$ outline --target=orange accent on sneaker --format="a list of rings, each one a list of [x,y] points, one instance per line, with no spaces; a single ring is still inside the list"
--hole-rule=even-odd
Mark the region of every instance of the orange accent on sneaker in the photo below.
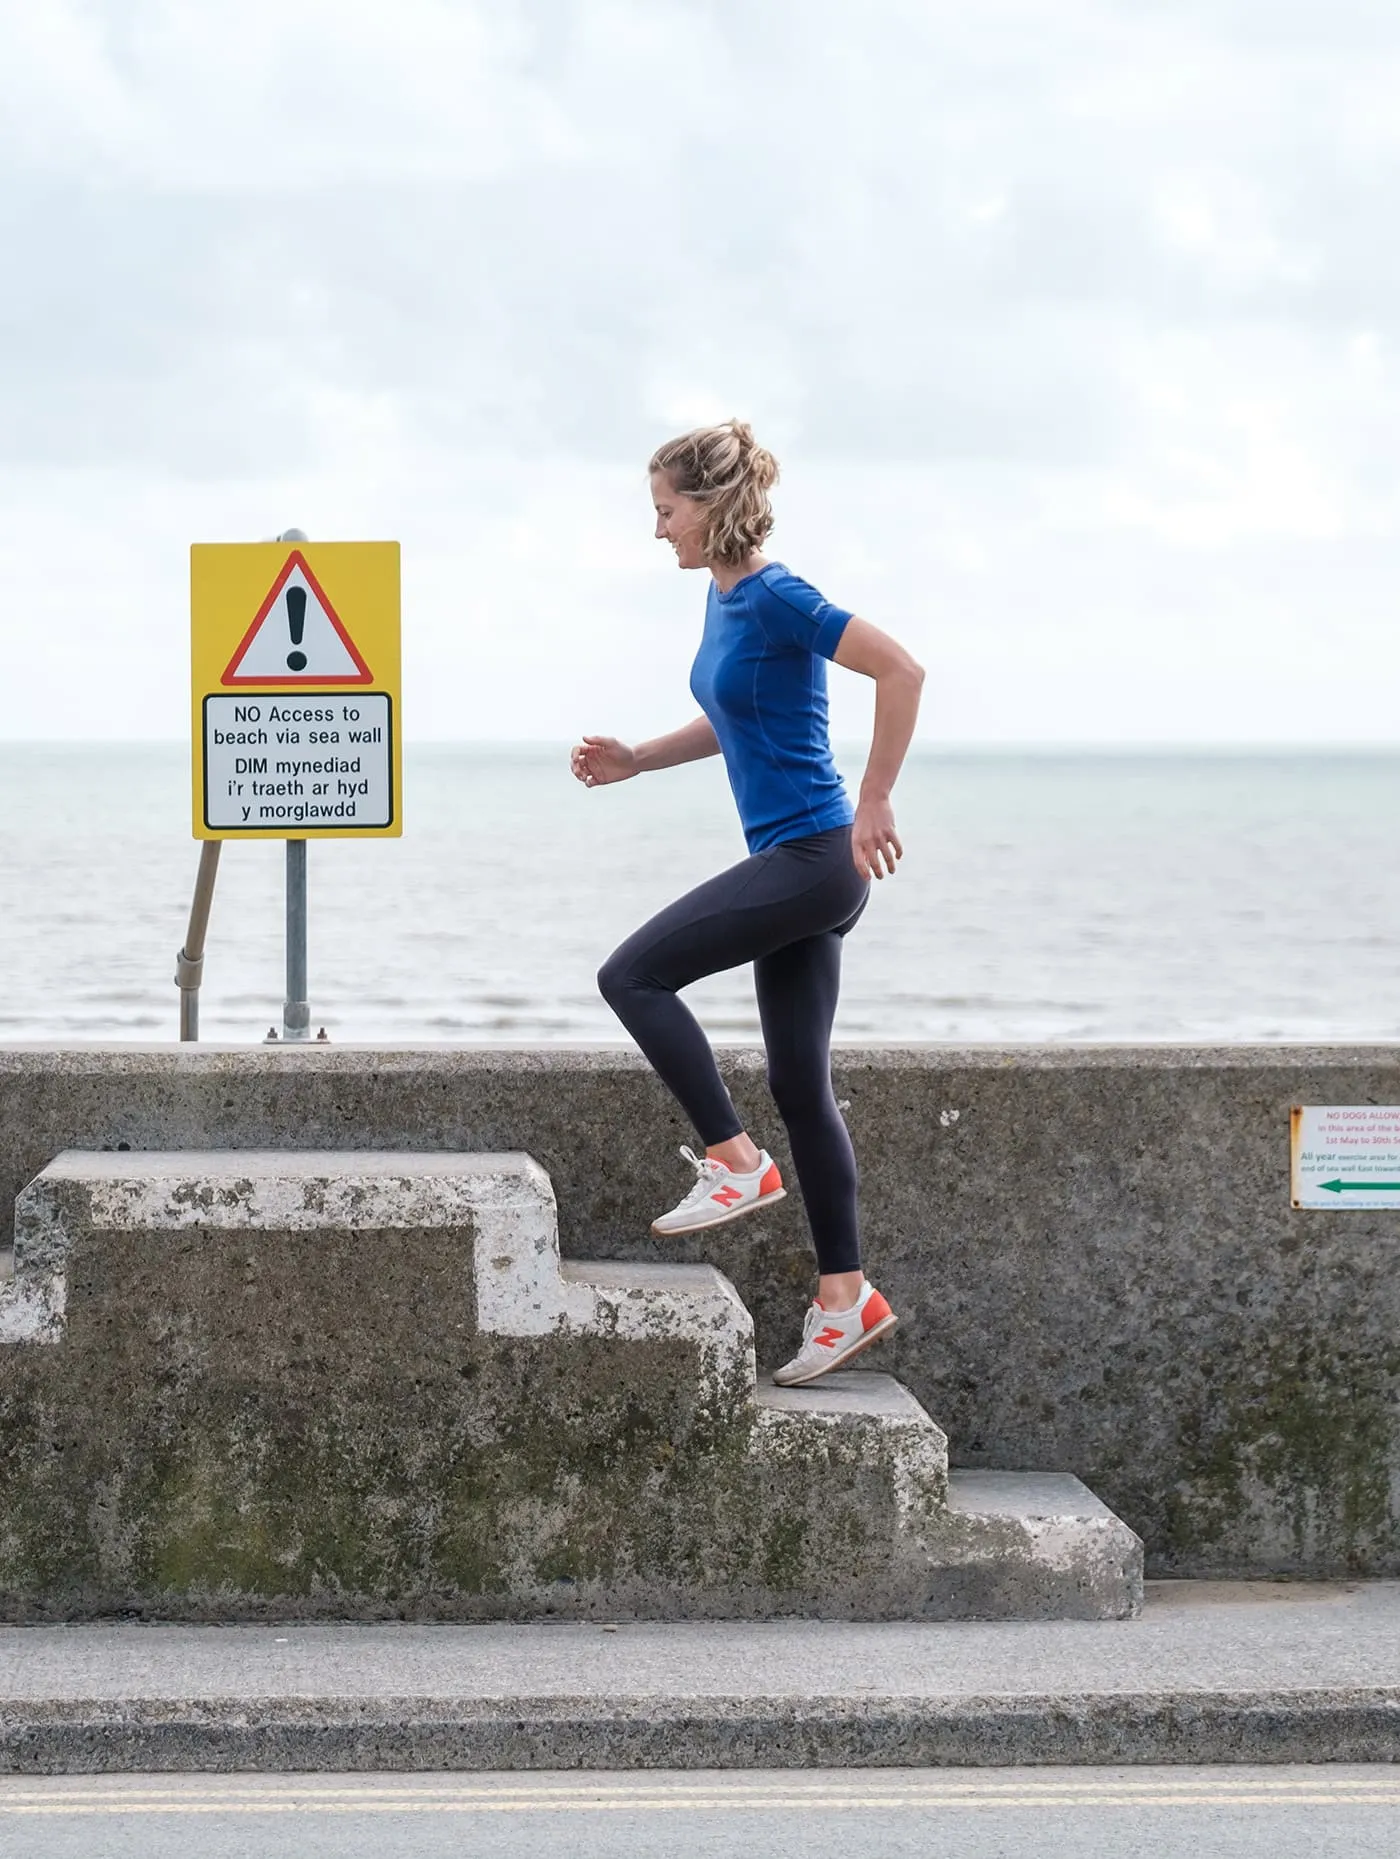
[[[731,1206],[743,1198],[742,1191],[731,1185],[726,1185],[711,1196],[711,1199],[725,1207]]]
[[[882,1294],[873,1289],[862,1310],[862,1329],[867,1332],[892,1314],[890,1307]]]
[[[771,1163],[760,1182],[759,1189],[760,1196],[769,1194],[779,1189],[782,1185],[780,1172],[776,1163]]]
[[[828,1325],[819,1333],[815,1336],[814,1341],[818,1345],[832,1348],[845,1339],[846,1334],[844,1330],[836,1326]]]

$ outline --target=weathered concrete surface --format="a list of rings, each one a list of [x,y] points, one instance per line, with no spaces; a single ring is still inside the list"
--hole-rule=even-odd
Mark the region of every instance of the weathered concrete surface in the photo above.
[[[1013,1701],[973,1698],[944,1708],[935,1701],[889,1702],[878,1696],[773,1700],[765,1697],[692,1701],[585,1693],[545,1704],[521,1697],[499,1704],[462,1698],[387,1700],[371,1707],[356,1699],[263,1698],[232,1704],[205,1702],[0,1706],[0,1773],[436,1770],[981,1766],[1124,1764],[1400,1762],[1400,1686],[1361,1693],[1039,1695]]]
[[[879,1357],[949,1432],[956,1465],[1074,1471],[1144,1538],[1156,1573],[1400,1574],[1400,1214],[1291,1212],[1287,1201],[1288,1110],[1293,1103],[1400,1102],[1400,1053],[1391,1048],[900,1048],[838,1051],[835,1072],[862,1162],[865,1230],[872,1272],[900,1310],[901,1326]],[[369,1147],[530,1151],[550,1174],[560,1201],[564,1252],[577,1257],[711,1262],[734,1283],[754,1317],[760,1366],[770,1368],[792,1350],[812,1275],[798,1199],[696,1241],[652,1239],[648,1221],[683,1188],[673,1146],[692,1135],[641,1060],[625,1051],[163,1049],[0,1050],[0,1236],[12,1196],[64,1147]],[[744,1115],[784,1162],[780,1130],[754,1052],[721,1054]]]
[[[1145,1614],[1136,1623],[865,1624],[795,1622],[597,1626],[315,1626],[216,1628],[133,1625],[0,1629],[0,1773],[93,1773],[123,1770],[303,1770],[881,1766],[1050,1764],[1400,1761],[1400,1584],[1210,1584],[1150,1583]]]
[[[794,1612],[819,1618],[1124,1617],[1141,1603],[1141,1542],[1073,1479],[969,1476],[949,1499],[945,1436],[907,1392],[878,1372],[834,1376],[815,1389],[757,1393],[751,1319],[713,1266],[560,1262],[550,1180],[529,1156],[241,1151],[63,1152],[18,1197],[13,1280],[0,1287],[0,1614],[16,1620],[134,1612],[168,1618],[746,1617]]]

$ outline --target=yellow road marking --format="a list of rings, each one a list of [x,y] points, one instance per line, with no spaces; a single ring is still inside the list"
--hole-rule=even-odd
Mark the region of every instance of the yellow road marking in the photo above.
[[[719,1792],[507,1795],[469,1794],[425,1797],[415,1793],[277,1799],[249,1793],[183,1799],[137,1794],[103,1797],[0,1798],[0,1815],[63,1817],[108,1817],[139,1814],[168,1816],[240,1813],[266,1815],[440,1814],[745,1811],[940,1809],[1016,1809],[1141,1807],[1400,1806],[1400,1784],[1338,1788],[1218,1789],[1108,1788],[1073,1791],[925,1789],[860,1794]]]
[[[167,1780],[142,1779],[0,1778],[0,1800],[48,1799],[60,1792],[69,1800],[183,1799],[202,1790],[232,1798],[297,1794],[316,1799],[397,1797],[412,1792],[416,1797],[561,1799],[606,1795],[630,1798],[664,1791],[653,1774],[642,1772],[624,1782],[616,1776],[541,1777],[539,1781],[494,1780],[483,1775],[454,1782],[429,1778],[429,1772],[398,1771],[343,1782],[308,1774],[234,1775],[191,1774]],[[1400,1787],[1400,1770],[1385,1765],[1381,1774],[1286,1773],[1242,1776],[1227,1767],[1208,1777],[1154,1773],[1059,1779],[989,1774],[972,1777],[941,1775],[911,1779],[895,1771],[883,1776],[863,1775],[858,1785],[868,1794],[892,1795],[1005,1792],[1049,1797],[1109,1791],[1162,1793],[1261,1792],[1266,1793],[1374,1791]],[[852,1788],[829,1776],[807,1779],[784,1773],[769,1778],[669,1780],[663,1785],[667,1797],[825,1798],[851,1795]]]

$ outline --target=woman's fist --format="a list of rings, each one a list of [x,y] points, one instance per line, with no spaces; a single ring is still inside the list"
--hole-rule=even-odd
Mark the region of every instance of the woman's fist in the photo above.
[[[888,799],[862,799],[857,806],[852,833],[852,848],[855,866],[863,878],[881,880],[887,875],[893,875],[903,852],[902,844],[895,829],[892,807]]]
[[[635,750],[617,739],[603,736],[585,735],[571,753],[572,773],[586,786],[591,787],[613,783],[634,776],[637,772]]]

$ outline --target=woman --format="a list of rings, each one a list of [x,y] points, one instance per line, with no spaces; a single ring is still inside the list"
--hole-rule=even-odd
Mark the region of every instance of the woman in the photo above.
[[[738,1218],[784,1197],[779,1169],[741,1125],[703,1032],[676,991],[704,976],[752,961],[771,1091],[785,1124],[814,1242],[820,1279],[797,1355],[773,1376],[783,1386],[807,1383],[841,1366],[896,1325],[895,1315],[861,1270],[855,1161],[849,1135],[831,1090],[829,1045],[838,992],[842,940],[865,908],[870,879],[892,875],[902,852],[889,799],[916,722],[923,671],[902,647],[872,625],[827,602],[814,588],[760,552],[774,524],[768,493],[779,475],[776,463],[743,422],[732,422],[691,432],[658,449],[649,466],[658,538],[672,545],[679,568],[710,570],[704,631],[689,683],[703,715],[679,730],[632,748],[611,737],[588,735],[572,751],[572,772],[590,789],[722,752],[752,856],[668,906],[618,948],[599,971],[600,990],[692,1121],[705,1147],[703,1159],[682,1148],[698,1179],[679,1204],[652,1224],[657,1235],[685,1234]],[[876,679],[875,733],[858,803],[852,808],[829,748],[825,659]]]

